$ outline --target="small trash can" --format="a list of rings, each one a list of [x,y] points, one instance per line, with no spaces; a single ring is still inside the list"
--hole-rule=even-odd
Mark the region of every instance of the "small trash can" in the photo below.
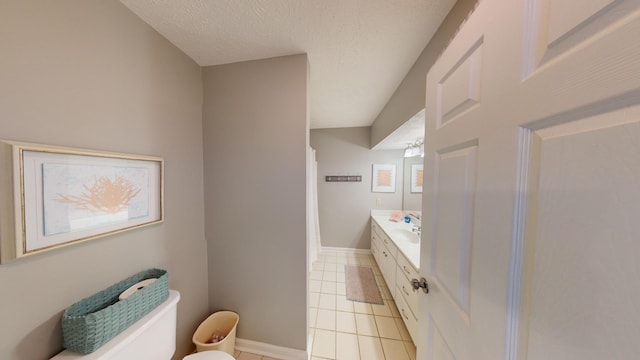
[[[199,325],[193,336],[192,340],[196,347],[196,352],[201,352],[214,350],[223,351],[233,356],[235,347],[236,331],[237,325],[239,321],[239,315],[231,311],[220,311],[214,313]]]

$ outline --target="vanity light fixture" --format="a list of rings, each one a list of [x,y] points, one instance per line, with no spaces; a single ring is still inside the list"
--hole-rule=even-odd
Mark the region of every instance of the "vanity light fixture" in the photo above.
[[[405,149],[404,157],[424,156],[424,144],[423,139],[419,139],[412,143],[409,143]]]

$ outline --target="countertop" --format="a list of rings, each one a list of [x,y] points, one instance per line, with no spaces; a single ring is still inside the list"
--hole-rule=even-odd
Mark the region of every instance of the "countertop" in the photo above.
[[[389,215],[372,215],[372,219],[376,222],[389,238],[396,245],[398,249],[407,259],[415,269],[419,271],[420,259],[420,242],[414,243],[404,239],[400,239],[391,235],[393,229],[406,229],[410,232],[414,225],[410,223],[409,224],[402,222],[395,222],[389,221]]]

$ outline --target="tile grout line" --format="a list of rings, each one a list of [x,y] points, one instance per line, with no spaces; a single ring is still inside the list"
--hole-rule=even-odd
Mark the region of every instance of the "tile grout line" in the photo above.
[[[315,267],[317,268],[322,267],[323,276],[321,281],[331,282],[336,284],[336,293],[322,292],[322,286],[318,295],[322,294],[331,295],[336,299],[335,309],[324,309],[334,311],[335,316],[334,320],[335,326],[334,335],[335,357],[338,357],[337,348],[337,342],[338,333],[354,336],[357,340],[359,337],[366,337],[377,338],[382,350],[382,356],[386,358],[390,356],[382,345],[382,338],[391,342],[396,342],[401,343],[405,356],[408,355],[410,360],[412,358],[406,343],[410,343],[402,335],[404,332],[399,328],[395,318],[395,313],[391,308],[393,300],[386,295],[391,293],[386,283],[380,281],[379,277],[376,278],[378,287],[382,289],[383,294],[385,294],[383,304],[387,311],[384,311],[382,315],[377,315],[371,306],[370,313],[364,312],[357,312],[355,308],[351,311],[338,310],[337,301],[338,296],[344,296],[338,294],[337,288],[340,284],[345,285],[345,283],[338,282],[337,276],[342,273],[337,271],[339,266],[344,266],[349,265],[349,260],[357,265],[375,269],[375,263],[371,261],[370,256],[365,259],[346,259],[346,265],[338,261],[329,263],[336,266],[335,272],[333,267],[326,269],[327,262]],[[368,336],[363,334],[359,334],[357,328],[355,334],[338,330],[338,311],[352,314],[355,321],[355,315],[358,314],[371,316],[375,324],[375,328],[378,336]],[[394,328],[398,333],[400,339],[388,337],[384,337],[380,335],[380,326],[376,320],[379,318],[392,319]],[[324,280],[324,271],[335,273],[336,278],[335,281],[331,280]],[[358,339],[357,343],[357,348],[360,358],[362,349]],[[353,305],[355,302],[351,300],[348,301]],[[416,346],[411,343],[411,345]]]

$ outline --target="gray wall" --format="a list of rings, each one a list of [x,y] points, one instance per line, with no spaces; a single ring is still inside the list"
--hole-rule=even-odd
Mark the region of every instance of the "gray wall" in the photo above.
[[[170,287],[179,290],[183,296],[178,308],[178,350],[175,358],[181,358],[191,347],[191,335],[208,310],[206,243],[204,237],[201,114],[202,90],[201,69],[191,60],[116,1],[22,1],[0,2],[0,42],[2,46],[0,61],[0,138],[48,144],[131,153],[163,156],[165,160],[165,223],[58,249],[0,266],[0,358],[7,360],[47,359],[62,349],[62,335],[59,323],[62,311],[73,303],[139,271],[152,267],[166,268],[170,274]]]
[[[389,101],[377,117],[372,126],[371,137],[371,147],[376,145],[419,111],[425,107],[426,85],[426,76],[428,71],[451,40],[464,20],[475,7],[479,0],[458,0],[439,28],[416,61]]]
[[[316,151],[316,159],[318,163],[318,201],[321,241],[322,246],[364,249],[370,249],[370,209],[402,209],[403,193],[403,150],[369,150],[370,127],[357,127],[352,128],[312,129],[310,137],[311,145]],[[372,164],[374,164],[396,164],[396,193],[371,193]],[[362,182],[325,182],[326,175],[362,175]],[[375,199],[380,199],[381,203],[377,204]]]
[[[204,100],[205,230],[208,244],[210,304],[212,310],[226,309],[237,311],[240,315],[237,337],[290,348],[306,350],[306,153],[308,125],[307,112],[307,55],[296,55],[204,68]]]

